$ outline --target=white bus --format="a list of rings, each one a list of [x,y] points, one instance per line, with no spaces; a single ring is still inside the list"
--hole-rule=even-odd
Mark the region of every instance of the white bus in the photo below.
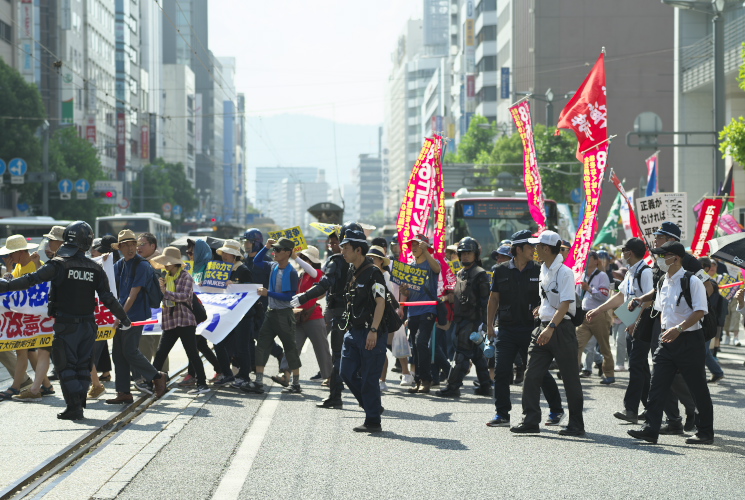
[[[172,242],[173,238],[172,227],[170,222],[162,219],[155,213],[146,213],[121,214],[96,218],[95,237],[101,237],[107,235],[112,235],[117,236],[119,232],[125,229],[130,229],[137,235],[146,232],[152,233],[157,239],[159,248],[164,248]]]
[[[3,247],[7,238],[12,235],[19,234],[23,235],[29,242],[38,244],[42,242],[44,234],[48,234],[52,227],[56,225],[63,226],[69,225],[72,221],[64,220],[57,220],[48,216],[30,216],[26,217],[16,217],[0,218],[0,243]]]

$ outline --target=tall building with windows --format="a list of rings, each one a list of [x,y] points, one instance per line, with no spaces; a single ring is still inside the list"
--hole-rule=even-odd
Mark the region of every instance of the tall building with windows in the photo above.
[[[162,158],[170,163],[181,163],[184,167],[186,177],[192,186],[196,187],[194,147],[195,137],[194,133],[195,113],[195,76],[189,65],[179,64],[167,64],[162,66],[162,79],[164,87],[170,89],[165,93],[164,104],[165,116],[179,117],[164,120],[162,131]]]

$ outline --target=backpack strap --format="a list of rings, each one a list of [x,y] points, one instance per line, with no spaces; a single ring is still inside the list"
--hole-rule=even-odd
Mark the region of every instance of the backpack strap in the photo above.
[[[640,290],[644,293],[644,290],[642,289],[641,282],[641,278],[642,274],[645,269],[651,269],[642,259],[642,265],[640,265],[635,274],[634,279],[636,280]]]
[[[690,287],[690,281],[693,273],[686,271],[681,279],[681,284],[682,292],[677,301],[676,306],[680,304],[681,298],[685,297],[687,303],[690,309],[693,309],[692,302]]]

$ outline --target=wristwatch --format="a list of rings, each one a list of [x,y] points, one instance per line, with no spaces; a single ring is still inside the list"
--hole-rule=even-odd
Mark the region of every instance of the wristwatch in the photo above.
[[[551,328],[554,328],[555,329],[557,325],[553,322],[550,322],[547,326]]]
[[[378,332],[377,328],[372,328],[371,327],[370,332],[377,333],[378,333]]]
[[[677,328],[679,332],[679,333],[683,333],[683,329],[680,324],[678,326],[677,324],[675,328]]]

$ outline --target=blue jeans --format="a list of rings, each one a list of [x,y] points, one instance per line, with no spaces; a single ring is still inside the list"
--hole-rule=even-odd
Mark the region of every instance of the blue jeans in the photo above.
[[[387,334],[379,335],[376,346],[371,350],[366,349],[365,345],[369,330],[361,328],[352,328],[345,334],[342,349],[340,367],[341,378],[356,398],[365,411],[366,415],[365,425],[380,425],[381,399],[379,381],[386,355]]]
[[[714,377],[723,377],[724,373],[720,365],[717,360],[713,355],[710,350],[710,341],[706,341],[706,355],[705,362],[706,366]]]

